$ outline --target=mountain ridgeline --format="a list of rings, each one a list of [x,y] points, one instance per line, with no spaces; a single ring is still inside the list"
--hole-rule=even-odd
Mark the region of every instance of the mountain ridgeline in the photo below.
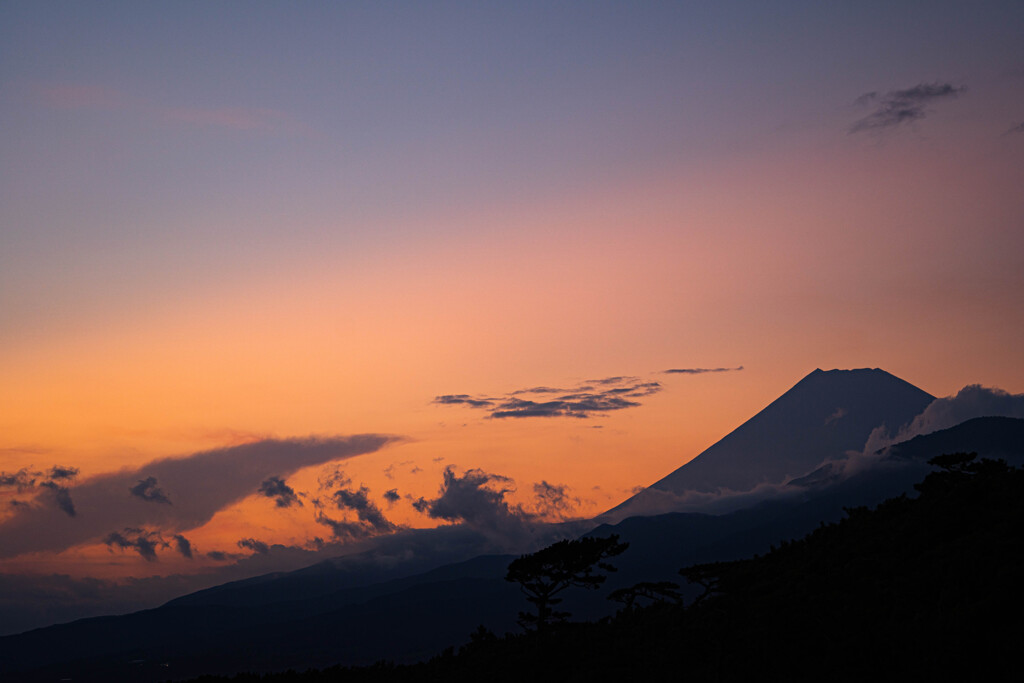
[[[467,680],[500,656],[527,662],[507,670],[545,680],[574,680],[540,644],[523,638],[494,638],[486,634],[517,632],[516,615],[525,608],[522,594],[503,578],[514,556],[483,556],[456,562],[434,555],[432,565],[403,567],[386,575],[373,572],[372,555],[323,563],[299,572],[257,578],[185,596],[156,609],[123,616],[90,619],[0,638],[0,677],[4,680],[149,681],[178,680],[202,674],[369,665],[382,659],[402,665],[427,660],[483,625],[467,659],[440,677]],[[932,457],[963,450],[1024,463],[1024,419],[984,416],[892,446],[865,467],[839,475],[825,463],[862,450],[873,429],[884,424],[892,433],[915,417],[933,400],[928,394],[880,370],[824,371],[814,372],[700,456],[656,484],[656,502],[770,487],[772,496],[737,496],[734,509],[627,516],[625,511],[650,507],[641,494],[594,521],[590,537],[618,535],[630,550],[615,558],[617,569],[599,591],[566,592],[564,607],[577,620],[607,618],[615,611],[606,594],[643,582],[680,581],[680,567],[737,561],[771,551],[772,547],[844,518],[844,509],[876,505],[887,498],[905,501],[886,508],[891,511],[918,509],[913,485],[928,476]],[[791,614],[775,603],[756,600],[774,594],[731,584],[732,568],[714,578],[733,596],[750,593],[747,600],[703,602],[730,606],[731,617],[712,617],[699,610],[682,619],[666,605],[640,616],[622,612],[605,626],[578,625],[559,633],[559,648],[598,663],[583,680],[607,680],[607,676],[671,665],[657,647],[674,652],[659,632],[718,654],[694,664],[694,671],[712,677],[735,645],[747,661],[769,663],[768,652],[752,652],[760,641],[816,663],[820,652],[834,652],[849,635],[848,625],[821,627],[833,609]],[[893,570],[924,571],[922,566],[901,558],[899,567],[856,555],[874,550],[831,531],[818,533],[855,567],[865,567],[883,596]],[[933,606],[909,604],[884,633],[926,627],[922,635],[909,636],[920,652],[931,631]],[[836,615],[851,613],[850,623],[862,628],[891,611],[881,603],[857,601],[835,605]],[[771,560],[779,585],[800,585],[809,571],[796,562]],[[341,680],[375,680],[395,667],[349,670]],[[784,648],[785,629],[815,646]],[[973,532],[961,530],[947,537],[951,544],[969,544]],[[703,589],[697,583],[681,587],[689,603],[698,598]],[[422,532],[421,544],[430,545],[431,534],[455,533],[455,526]],[[927,537],[947,551],[945,535],[933,529]],[[868,580],[857,572],[839,574],[844,583]],[[1002,549],[1020,546],[1016,540],[991,540]],[[919,543],[889,535],[893,547]],[[907,512],[922,525],[938,518]],[[884,657],[895,657],[896,642],[885,644]],[[763,608],[783,616],[776,622],[759,613]],[[944,589],[945,600],[955,603],[957,591]],[[965,518],[988,520],[983,514],[964,511]],[[778,602],[798,599],[780,589]],[[487,654],[489,647],[508,647],[504,654]],[[592,640],[605,645],[596,651],[584,644]],[[972,577],[949,575],[954,584]],[[744,576],[755,583],[760,569]],[[990,553],[983,562],[1001,561]],[[979,564],[975,576],[990,568]],[[835,641],[819,639],[835,632]],[[850,528],[852,518],[836,528]]]

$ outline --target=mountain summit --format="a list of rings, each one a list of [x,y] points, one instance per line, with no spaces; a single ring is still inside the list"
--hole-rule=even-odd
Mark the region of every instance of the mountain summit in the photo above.
[[[842,458],[848,451],[861,451],[872,431],[882,425],[894,430],[909,422],[934,400],[933,396],[880,369],[828,370],[816,369],[757,414],[692,460],[607,513],[613,520],[639,514],[653,514],[681,508],[699,509],[700,503],[720,492],[748,492],[763,484],[776,485],[809,472],[826,460]]]

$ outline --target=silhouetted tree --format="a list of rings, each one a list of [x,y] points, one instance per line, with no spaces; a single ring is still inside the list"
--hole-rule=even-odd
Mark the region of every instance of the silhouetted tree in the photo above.
[[[682,603],[682,596],[679,591],[679,585],[669,581],[661,581],[657,582],[640,582],[630,587],[614,590],[607,599],[623,603],[627,611],[632,609],[639,599],[645,599],[651,603],[668,603],[677,605]]]
[[[695,583],[701,586],[704,590],[694,601],[693,605],[696,606],[715,594],[719,589],[720,573],[723,563],[706,563],[708,564],[697,565],[681,568],[678,573],[682,576],[691,584]]]
[[[576,540],[564,540],[530,554],[522,556],[509,565],[506,580],[518,583],[527,600],[536,607],[536,614],[520,612],[518,621],[526,630],[533,629],[542,633],[549,625],[567,620],[569,613],[554,610],[554,606],[563,600],[556,595],[572,586],[590,589],[597,589],[607,578],[596,570],[617,571],[614,567],[603,560],[620,554],[628,548],[628,543],[619,543],[617,534],[606,538],[587,537]]]

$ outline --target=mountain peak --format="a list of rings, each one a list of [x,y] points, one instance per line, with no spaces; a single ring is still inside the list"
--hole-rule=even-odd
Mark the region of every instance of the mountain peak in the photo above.
[[[774,485],[810,472],[827,459],[842,458],[847,451],[862,449],[873,430],[882,425],[895,429],[907,423],[933,401],[934,397],[909,383],[879,368],[843,369],[824,370],[817,368],[753,417],[692,460],[611,511],[613,517],[634,514],[648,514],[686,506],[686,500],[706,500],[719,492],[745,492],[765,484]]]

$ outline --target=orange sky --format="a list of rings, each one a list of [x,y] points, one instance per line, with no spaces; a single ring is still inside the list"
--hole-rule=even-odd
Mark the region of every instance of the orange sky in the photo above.
[[[330,251],[200,292],[185,292],[152,308],[104,311],[102,324],[83,321],[63,336],[15,342],[3,358],[2,424],[5,471],[58,464],[79,466],[82,478],[154,460],[263,438],[379,432],[404,436],[409,441],[344,463],[348,476],[378,497],[391,487],[412,498],[435,495],[446,464],[512,476],[519,490],[511,499],[528,506],[535,481],[567,485],[578,502],[574,515],[595,515],[676,468],[745,420],[815,367],[882,367],[939,396],[975,381],[1020,391],[1024,379],[1012,341],[1020,329],[1020,272],[1013,272],[1016,237],[984,229],[1012,217],[972,210],[979,232],[960,233],[956,228],[977,198],[1001,189],[945,159],[905,160],[870,175],[858,166],[893,161],[887,150],[869,150],[825,160],[775,159],[772,166],[716,169],[558,201],[516,213],[497,212],[501,228],[476,237],[469,226],[489,218],[483,210],[454,211],[444,241],[403,245],[336,267]],[[536,385],[566,386],[617,374],[663,383],[664,390],[633,408],[589,419],[489,420],[480,411],[431,403],[440,394],[494,395]],[[298,545],[324,532],[307,509],[283,514],[255,495],[187,533],[200,548],[229,547],[241,536]],[[95,573],[140,571],[137,556],[114,556],[101,544],[43,563],[70,571],[81,560]],[[957,188],[958,193],[929,195],[928,212],[902,223],[923,173],[930,187]],[[394,522],[418,527],[436,524],[404,500],[384,509]],[[670,367],[739,367],[744,370],[687,377],[659,374]],[[288,481],[296,490],[315,491],[318,467],[299,472]],[[840,187],[832,174],[863,173],[863,187]],[[180,559],[142,568],[144,572],[180,571]],[[927,240],[944,236],[958,246],[931,247]],[[906,182],[908,165],[927,169]],[[952,248],[966,272],[951,268]]]
[[[355,490],[364,485],[389,521],[415,527],[438,523],[412,507],[413,500],[437,496],[445,467],[504,475],[516,483],[509,500],[531,511],[535,482],[566,486],[574,516],[593,516],[674,470],[743,422],[815,368],[880,367],[939,397],[973,382],[1024,393],[1024,200],[1024,89],[1013,7],[987,3],[973,24],[951,15],[925,22],[897,7],[900,22],[879,22],[864,8],[776,14],[763,8],[673,11],[652,5],[625,23],[606,7],[585,19],[563,7],[541,21],[526,7],[479,26],[406,12],[370,22],[374,7],[316,20],[304,14],[238,26],[222,7],[198,24],[182,14],[176,34],[156,9],[78,17],[70,34],[61,11],[13,3],[0,12],[0,331],[0,473],[77,466],[76,486],[157,460],[263,440],[378,433],[403,439],[340,463]],[[329,464],[321,463],[286,476],[307,504],[283,509],[255,492],[182,533],[200,550],[244,554],[239,538],[301,547],[329,534],[310,503]],[[440,395],[502,396],[537,385],[565,388],[619,375],[662,384],[632,407],[587,417],[487,419],[485,410],[433,402]],[[156,563],[93,538],[66,549],[0,559],[0,571],[116,577],[199,571],[217,562],[161,549]],[[0,490],[0,521],[21,514],[9,501],[43,501],[44,491]],[[940,27],[955,25],[963,39],[938,51]],[[662,374],[669,368],[739,368],[691,376]],[[910,120],[885,118],[902,105]],[[819,60],[824,46],[844,58]]]

